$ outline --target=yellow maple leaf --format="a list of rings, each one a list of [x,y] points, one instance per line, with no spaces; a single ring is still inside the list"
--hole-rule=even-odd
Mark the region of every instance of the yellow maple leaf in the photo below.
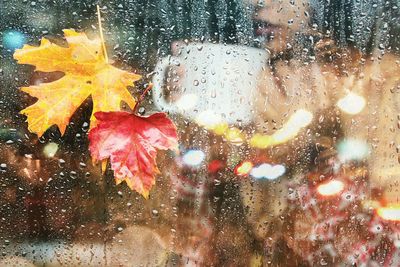
[[[40,136],[52,125],[57,125],[63,135],[72,115],[85,99],[91,96],[93,101],[93,108],[91,120],[91,128],[95,126],[95,117],[92,115],[98,111],[120,111],[121,100],[125,102],[133,109],[136,101],[126,88],[133,85],[141,76],[116,68],[108,63],[102,49],[102,43],[100,39],[89,40],[85,33],[79,33],[71,29],[63,30],[68,47],[59,46],[42,37],[39,47],[27,45],[15,51],[14,58],[21,64],[35,65],[37,71],[47,72],[62,71],[65,75],[61,78],[51,83],[42,83],[36,86],[24,87],[20,89],[38,99],[38,101],[20,112],[27,116],[28,129]]]

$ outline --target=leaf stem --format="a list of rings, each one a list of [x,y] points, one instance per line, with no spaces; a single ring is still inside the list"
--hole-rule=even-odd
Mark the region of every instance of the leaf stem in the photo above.
[[[150,83],[149,84],[142,94],[141,95],[136,103],[135,108],[134,106],[133,112],[135,113],[137,109],[139,103],[142,102],[146,94],[152,89],[153,85],[154,84]]]
[[[108,63],[108,57],[106,48],[104,39],[103,30],[101,19],[101,17],[100,8],[98,4],[97,6],[97,12],[98,22],[100,34],[101,41],[104,55],[106,63]]]

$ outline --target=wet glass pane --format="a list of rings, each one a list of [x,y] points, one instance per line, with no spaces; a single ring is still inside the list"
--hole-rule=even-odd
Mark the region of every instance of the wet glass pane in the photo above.
[[[0,266],[400,266],[400,13],[398,0],[134,0],[94,1],[0,0]]]

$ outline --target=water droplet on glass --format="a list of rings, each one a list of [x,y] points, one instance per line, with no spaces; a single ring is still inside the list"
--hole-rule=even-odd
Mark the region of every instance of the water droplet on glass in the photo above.
[[[5,163],[1,163],[0,166],[0,170],[4,172],[5,171],[7,170],[7,164]]]
[[[60,168],[63,168],[65,165],[65,160],[61,159],[59,159],[59,164],[58,164]]]
[[[70,178],[75,179],[77,178],[77,172],[73,171],[70,171]]]
[[[143,116],[145,113],[146,112],[144,107],[140,107],[138,110],[138,113]]]
[[[45,140],[46,141],[44,136],[42,136],[39,138],[39,142],[43,144],[44,142],[45,144]]]
[[[211,91],[211,96],[212,98],[216,98],[216,90],[214,87]]]
[[[87,132],[89,129],[89,123],[85,122],[82,124],[82,130],[83,132]]]

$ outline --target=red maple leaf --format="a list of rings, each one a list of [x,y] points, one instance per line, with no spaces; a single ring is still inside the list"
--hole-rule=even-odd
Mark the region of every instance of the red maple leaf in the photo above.
[[[98,122],[97,126],[90,131],[89,136],[90,145],[89,147],[93,161],[96,162],[110,158],[111,166],[114,172],[114,176],[117,184],[125,181],[130,188],[138,192],[147,198],[151,188],[155,183],[155,179],[154,175],[159,173],[156,163],[157,150],[177,149],[177,134],[175,126],[165,113],[156,113],[146,117],[142,117],[131,113],[123,112],[98,112],[94,114]]]

